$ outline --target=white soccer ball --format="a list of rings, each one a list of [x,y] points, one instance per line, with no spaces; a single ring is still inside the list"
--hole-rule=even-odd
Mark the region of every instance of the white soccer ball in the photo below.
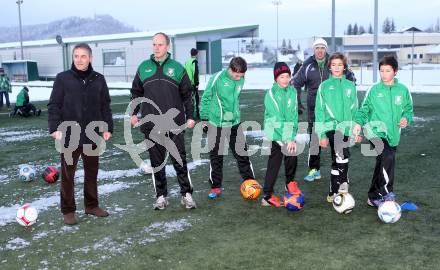
[[[332,204],[334,208],[338,213],[343,214],[348,214],[354,209],[355,205],[355,201],[352,195],[348,193],[341,193],[336,195],[333,199]]]
[[[36,176],[36,172],[33,168],[32,166],[28,165],[24,165],[20,167],[19,172],[19,178],[21,181],[28,182],[34,180]]]
[[[396,222],[400,219],[401,215],[401,208],[399,204],[393,201],[384,201],[378,208],[378,215],[381,220],[385,223],[394,223]]]
[[[153,170],[150,163],[149,163],[142,161],[139,167],[141,171],[145,174],[150,174],[154,171]]]
[[[17,222],[21,225],[26,227],[32,225],[36,223],[38,217],[38,213],[37,209],[33,207],[28,203],[26,203],[17,210],[16,217]]]

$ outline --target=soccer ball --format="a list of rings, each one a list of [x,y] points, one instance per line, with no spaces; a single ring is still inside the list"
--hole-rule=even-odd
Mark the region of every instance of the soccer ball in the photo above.
[[[42,175],[43,179],[48,183],[53,183],[57,181],[59,177],[59,172],[57,168],[53,166],[48,166],[44,171]]]
[[[332,204],[334,208],[338,213],[343,214],[347,214],[351,213],[355,206],[355,201],[352,195],[348,193],[341,193],[336,195],[333,199]]]
[[[292,194],[288,192],[285,192],[284,201],[284,206],[285,206],[287,210],[295,212],[299,211],[303,208],[305,200],[304,201],[304,196],[302,193],[296,194]]]
[[[31,181],[35,179],[36,172],[35,171],[31,166],[27,165],[24,165],[20,167],[19,174],[19,179],[25,182],[27,182]]]
[[[143,161],[142,161],[139,167],[142,172],[142,173],[147,174],[151,174],[153,171],[153,169],[150,164]]]
[[[393,201],[384,201],[378,208],[378,215],[381,220],[385,223],[394,223],[396,222],[400,219],[401,215],[401,208],[399,204]]]
[[[244,181],[243,181],[242,185],[241,183],[240,191],[244,199],[251,200],[251,201],[257,199],[258,197],[261,193],[261,187],[259,183],[255,180],[253,179],[249,179]]]
[[[17,222],[21,225],[27,227],[32,225],[36,223],[38,217],[38,213],[37,209],[33,207],[28,203],[26,203],[17,210],[16,217]]]

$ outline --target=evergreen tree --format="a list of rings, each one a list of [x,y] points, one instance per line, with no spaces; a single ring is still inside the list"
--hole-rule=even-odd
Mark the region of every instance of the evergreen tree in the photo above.
[[[369,34],[373,34],[373,29],[371,23],[369,25],[368,32]]]
[[[390,33],[391,31],[391,24],[389,18],[387,17],[384,21],[383,23],[382,30],[383,33]]]
[[[394,24],[394,19],[391,19],[390,32],[395,32],[396,31],[395,22]]]
[[[363,26],[360,26],[359,29],[358,34],[360,35],[365,33],[365,30]]]
[[[347,28],[347,33],[345,34],[349,35],[352,35],[353,33],[352,25],[350,23]]]
[[[358,31],[359,32],[357,23],[355,23],[353,27],[353,31],[352,34],[354,35],[358,35]]]

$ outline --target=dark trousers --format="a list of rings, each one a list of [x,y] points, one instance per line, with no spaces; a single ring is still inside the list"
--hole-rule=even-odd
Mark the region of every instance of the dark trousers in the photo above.
[[[374,147],[375,140],[383,141],[383,150],[381,154],[376,157],[376,163],[374,171],[370,188],[368,194],[369,198],[373,200],[376,199],[382,199],[382,197],[393,191],[394,178],[395,158],[397,147],[390,146],[386,140],[379,138],[375,138],[370,141],[370,144]]]
[[[37,114],[37,110],[35,106],[31,103],[29,103],[22,106],[17,107],[15,105],[12,115],[17,115],[25,117],[28,117],[32,115],[36,115]]]
[[[74,186],[74,177],[80,155],[83,161],[84,171],[84,204],[85,208],[93,208],[98,206],[97,178],[99,166],[99,156],[88,156],[82,152],[84,148],[80,147],[72,153],[73,162],[72,166],[67,164],[63,154],[61,154],[61,212],[64,214],[75,212],[76,208]]]
[[[9,93],[6,91],[0,91],[0,107],[4,106],[3,105],[3,95],[5,96],[6,106],[9,107],[10,107]]]
[[[341,183],[348,182],[348,170],[350,153],[348,148],[349,140],[349,136],[344,136],[341,132],[337,131],[330,131],[325,134],[329,140],[329,142],[331,149],[332,162],[331,169],[331,175],[330,182],[329,195],[332,195],[338,192],[339,187]]]
[[[255,179],[254,173],[252,167],[247,151],[247,144],[242,129],[237,125],[230,127],[216,127],[209,124],[208,135],[208,143],[211,150],[210,153],[210,179],[212,188],[219,188],[222,186],[223,172],[223,160],[225,140],[229,140],[229,148],[232,152],[234,157],[237,161],[238,168],[243,181],[249,179]],[[238,153],[238,149],[241,152],[246,152],[244,153]]]
[[[194,115],[195,119],[200,119],[200,114],[199,107],[200,101],[198,88],[194,86],[193,89],[193,99],[195,107],[194,108]]]
[[[178,134],[168,133],[165,135],[158,136],[151,133],[145,135],[147,139],[153,142],[153,146],[148,150],[152,167],[154,171],[153,178],[153,182],[155,189],[156,197],[162,196],[166,197],[168,193],[167,188],[167,183],[165,167],[166,164],[167,152],[172,161],[172,164],[176,172],[181,194],[192,193],[193,189],[189,176],[187,166],[185,145],[184,144],[184,132]],[[173,155],[178,155],[182,161],[182,165],[179,163]]]
[[[314,123],[309,121],[308,126],[308,133],[310,138],[309,149],[308,162],[308,166],[310,170],[313,169],[320,170],[320,160],[321,148],[319,145],[319,139],[316,133],[314,133],[313,126],[314,128]]]
[[[276,182],[283,158],[284,158],[285,173],[286,181],[286,187],[289,182],[294,181],[297,165],[297,156],[284,155],[282,151],[286,151],[284,152],[287,153],[287,144],[283,143],[282,147],[278,142],[272,141],[271,149],[271,153],[268,160],[267,164],[267,168],[263,190],[265,196],[271,196],[274,190],[274,186]]]

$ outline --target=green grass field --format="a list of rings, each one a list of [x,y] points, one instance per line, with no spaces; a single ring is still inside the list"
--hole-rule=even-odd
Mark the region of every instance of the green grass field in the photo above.
[[[296,214],[282,208],[260,207],[260,201],[246,202],[239,193],[240,176],[232,155],[225,158],[224,173],[224,194],[219,200],[211,201],[207,199],[209,162],[191,163],[191,173],[198,209],[189,211],[181,207],[176,177],[168,176],[168,185],[171,195],[169,208],[164,211],[153,211],[154,194],[151,175],[141,175],[127,153],[117,148],[114,144],[124,144],[122,118],[116,119],[114,135],[101,159],[99,186],[100,202],[112,215],[102,220],[83,214],[81,164],[76,186],[79,224],[72,227],[64,226],[59,208],[59,182],[49,186],[40,177],[32,182],[26,183],[18,181],[18,164],[31,164],[40,172],[48,165],[59,165],[59,155],[47,133],[47,111],[39,118],[10,118],[0,114],[0,269],[440,269],[439,247],[440,239],[440,203],[437,199],[440,189],[436,171],[440,158],[437,152],[440,147],[439,133],[440,127],[439,115],[440,95],[413,94],[416,120],[414,125],[403,131],[401,143],[398,148],[395,187],[399,202],[412,201],[420,207],[417,212],[404,212],[397,224],[384,224],[378,219],[376,211],[366,205],[367,193],[374,165],[374,158],[361,156],[359,145],[351,149],[350,168],[350,191],[356,200],[356,207],[350,215],[339,215],[326,200],[330,170],[330,150],[324,150],[322,161],[322,180],[306,184],[302,179],[306,173],[307,154],[299,155],[297,178],[306,199],[304,209]],[[262,123],[264,91],[245,91],[242,95],[242,120],[255,120]],[[14,220],[15,208],[28,201],[40,207],[38,223],[28,228],[20,226]],[[268,158],[259,154],[251,156],[257,179],[262,184]],[[129,97],[114,97],[112,108],[114,115],[123,115]],[[261,145],[261,139],[248,136],[248,144]],[[281,172],[276,188],[280,193],[283,189],[283,175]],[[191,141],[191,132],[186,132],[186,140],[188,153]],[[134,129],[135,141],[139,142],[143,136]],[[45,102],[36,104],[45,108]],[[303,114],[299,121],[306,121]],[[193,162],[190,154],[187,162]]]

